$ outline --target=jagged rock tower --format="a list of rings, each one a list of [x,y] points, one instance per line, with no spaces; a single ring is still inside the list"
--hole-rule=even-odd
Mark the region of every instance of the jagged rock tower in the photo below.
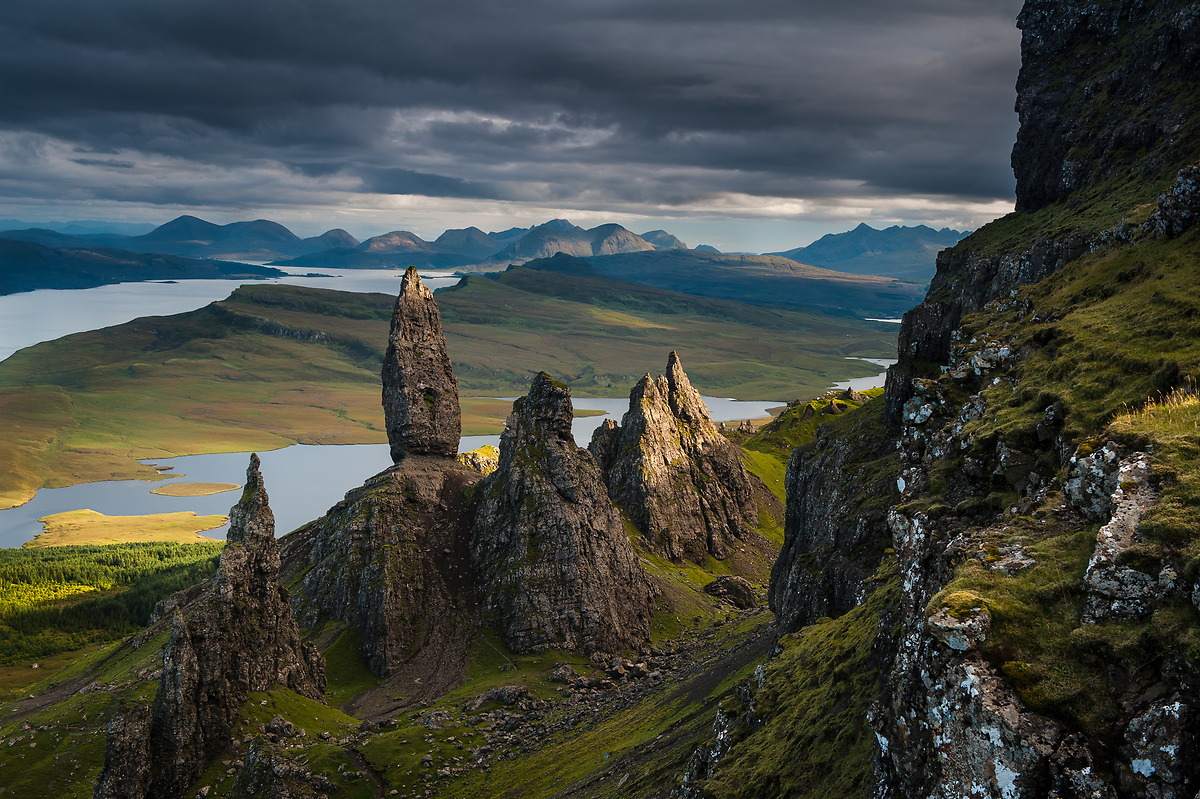
[[[403,278],[393,315],[388,345],[382,369],[383,399],[386,427],[393,462],[398,463],[409,454],[455,457],[461,434],[461,418],[457,382],[447,352],[439,311],[432,292],[423,284],[415,267],[409,267]]]
[[[735,447],[716,430],[698,391],[691,385],[675,351],[670,353],[665,374],[653,379],[648,373],[631,391],[630,406],[619,427],[609,419],[596,432],[589,447],[602,469],[611,498],[644,533],[652,549],[672,559],[704,562],[708,556],[726,558],[734,540],[747,537],[757,517],[750,479]]]
[[[298,619],[308,627],[331,621],[355,632],[368,665],[377,676],[394,676],[406,670],[423,675],[421,685],[431,696],[453,684],[461,672],[462,659],[473,625],[470,607],[471,579],[468,544],[473,508],[468,489],[481,479],[480,473],[455,461],[461,427],[458,393],[434,296],[423,284],[415,268],[405,274],[396,305],[383,370],[383,402],[393,466],[352,491],[325,515],[283,539],[286,574],[297,579],[294,602]],[[411,702],[421,698],[410,692]]]
[[[158,691],[151,707],[135,704],[116,717],[110,726],[105,765],[94,794],[99,799],[169,798],[182,796],[212,758],[226,745],[240,708],[251,692],[268,690],[279,684],[311,699],[323,700],[325,684],[324,660],[312,643],[303,643],[280,579],[280,551],[274,536],[274,522],[256,456],[252,455],[242,499],[230,512],[230,529],[217,574],[194,600],[173,611]]]
[[[573,413],[569,389],[543,372],[536,377],[528,395],[516,401],[501,440],[499,468],[480,484],[481,501],[473,530],[472,555],[486,612],[498,622],[507,645],[519,652],[535,652],[551,647],[588,652],[615,652],[648,641],[654,592],[636,557],[618,513],[609,500],[603,480],[592,457],[574,442],[571,427]]]

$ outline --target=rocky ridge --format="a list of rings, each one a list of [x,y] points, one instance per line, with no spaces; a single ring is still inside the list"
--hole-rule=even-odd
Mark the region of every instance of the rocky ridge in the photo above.
[[[516,401],[501,439],[498,469],[479,485],[480,500],[471,541],[472,556],[486,613],[498,621],[506,644],[516,652],[538,651],[550,647],[587,652],[617,652],[648,641],[654,592],[632,548],[621,518],[609,500],[600,472],[588,451],[576,446],[572,432],[572,408],[569,389],[543,372],[537,375],[527,396]]]
[[[230,513],[230,529],[217,574],[195,599],[171,610],[169,639],[165,648],[157,693],[151,706],[132,705],[110,723],[105,764],[94,793],[97,798],[181,797],[211,758],[227,745],[235,719],[251,691],[266,691],[279,684],[311,699],[323,700],[325,684],[324,659],[312,644],[303,642],[288,603],[288,595],[280,581],[280,552],[274,536],[274,523],[256,456],[252,456],[243,497]]]
[[[751,536],[757,513],[751,483],[737,450],[713,425],[703,400],[687,378],[676,352],[669,354],[666,373],[655,378],[646,374],[631,392],[629,409],[619,426],[608,419],[596,431],[589,448],[601,468],[612,500],[644,534],[650,549],[675,561],[688,560],[702,563],[710,556],[720,559],[728,556],[736,543]]]
[[[1138,282],[1194,288],[1196,184],[1195,3],[1028,1],[1021,16],[1025,59],[1018,88],[1022,127],[1014,157],[1020,213],[986,227],[942,256],[926,302],[906,315],[878,427],[839,419],[794,457],[789,473],[789,526],[770,594],[782,621],[781,658],[831,629],[860,631],[860,652],[879,676],[847,702],[856,718],[802,725],[804,706],[777,702],[792,676],[769,666],[767,683],[746,682],[747,696],[722,708],[711,744],[691,772],[707,795],[749,796],[747,774],[773,785],[835,751],[844,773],[865,769],[873,776],[864,795],[1022,799],[1193,798],[1200,789],[1196,760],[1200,674],[1189,651],[1197,616],[1192,528],[1170,514],[1194,499],[1193,462],[1165,421],[1173,414],[1186,431],[1194,426],[1195,393],[1185,378],[1200,368],[1186,322],[1195,304],[1177,302],[1151,325],[1142,321],[1160,299]],[[851,678],[840,664],[816,662],[835,686]],[[1115,359],[1125,365],[1122,375],[1090,374]],[[1181,331],[1178,337],[1155,336],[1161,318]],[[782,739],[791,743],[764,765],[762,754]],[[893,590],[897,600],[881,607],[872,598]],[[776,701],[774,713],[762,713],[764,696]]]

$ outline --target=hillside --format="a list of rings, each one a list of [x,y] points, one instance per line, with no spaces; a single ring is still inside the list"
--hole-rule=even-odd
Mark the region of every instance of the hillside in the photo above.
[[[769,254],[828,269],[859,274],[882,276],[925,283],[934,276],[937,253],[958,243],[967,233],[945,228],[938,230],[922,225],[911,227],[892,226],[881,230],[862,223],[852,230],[836,234],[828,234],[807,246]]]
[[[774,256],[738,255],[696,250],[669,249],[587,257],[583,259],[600,276],[613,280],[638,284],[706,297],[730,299],[753,305],[798,309],[850,316],[871,317],[897,316],[915,305],[922,296],[922,288],[914,283],[878,277],[857,275],[817,268]],[[579,271],[580,264],[560,258],[539,260],[534,266],[545,271]]]
[[[83,249],[67,247],[51,247],[31,242],[0,238],[0,294],[10,294],[38,289],[79,289],[129,281],[195,279],[248,279],[283,276],[280,270],[237,263],[138,253],[112,248]]]
[[[864,796],[880,785],[895,796],[1188,796],[1200,788],[1195,762],[1174,757],[1192,741],[1195,653],[1200,617],[1191,593],[1199,533],[1188,510],[1200,501],[1195,456],[1200,334],[1191,321],[1200,311],[1197,174],[1195,19],[1180,3],[1105,2],[1087,7],[1035,0],[1021,13],[1024,61],[1018,87],[1022,128],[1013,157],[1020,209],[941,254],[927,300],[906,316],[884,403],[830,421],[790,462],[786,543],[772,575],[771,602],[782,630],[781,653],[716,724],[729,749],[708,748],[696,782],[708,796]]]
[[[554,258],[467,281],[435,298],[409,270],[398,303],[287,287],[249,287],[195,315],[134,326],[146,342],[115,363],[104,338],[72,338],[69,349],[30,349],[15,378],[118,386],[126,375],[181,368],[192,347],[226,355],[294,345],[272,368],[308,381],[320,365],[346,374],[382,359],[385,426],[394,462],[317,519],[276,543],[267,491],[253,457],[216,574],[175,597],[133,638],[80,658],[39,684],[15,674],[0,733],[0,782],[20,796],[141,799],[378,796],[545,799],[1194,799],[1200,792],[1200,317],[1200,13],[1181,0],[1027,0],[1021,15],[1020,133],[1013,157],[1019,208],[941,253],[928,295],[905,315],[884,394],[837,392],[790,405],[773,424],[724,436],[707,417],[695,389],[723,375],[746,391],[759,367],[803,371],[804,347],[846,338],[842,355],[868,346],[871,324],[646,287],[611,275],[659,253]],[[462,416],[453,387],[521,380],[495,463],[476,471],[451,457]],[[625,418],[600,427],[586,452],[571,440],[571,393],[617,383],[601,369],[571,371],[583,358],[622,374],[640,371],[643,349],[680,346],[636,379]],[[227,384],[252,383],[258,362],[225,357],[214,364]]]

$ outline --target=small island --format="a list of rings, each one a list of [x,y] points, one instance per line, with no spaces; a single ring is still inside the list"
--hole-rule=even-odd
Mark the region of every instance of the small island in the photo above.
[[[25,545],[26,548],[77,545],[90,545],[143,542],[164,542],[195,543],[215,540],[201,535],[200,532],[221,527],[229,518],[223,515],[199,516],[191,511],[133,516],[108,516],[89,509],[82,509],[54,514],[39,518],[45,530]]]
[[[192,497],[212,495],[236,490],[241,488],[240,484],[217,482],[197,482],[193,483],[172,483],[159,486],[151,489],[149,493],[173,497]]]

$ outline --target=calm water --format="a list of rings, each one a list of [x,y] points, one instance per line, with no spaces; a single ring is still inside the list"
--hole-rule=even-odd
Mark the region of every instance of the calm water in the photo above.
[[[343,497],[345,493],[391,464],[387,444],[328,446],[296,445],[277,450],[260,452],[261,467],[280,535],[318,517]],[[43,531],[38,519],[54,513],[87,508],[107,515],[138,515],[192,510],[199,515],[225,514],[240,495],[234,491],[201,497],[169,497],[150,493],[150,489],[164,484],[133,480],[99,482],[39,491],[33,500],[19,507],[0,511],[0,547],[17,547]],[[247,452],[175,457],[145,461],[167,468],[183,482],[220,482],[242,484],[248,462]],[[749,402],[705,397],[715,421],[761,417],[780,402]],[[628,407],[628,399],[580,399],[574,403],[580,409],[600,410],[618,418]],[[577,441],[584,447],[605,416],[575,419],[573,430]],[[460,441],[460,452],[499,442],[499,436],[466,436]],[[224,538],[225,528],[204,532],[209,537]]]
[[[293,276],[260,281],[210,280],[186,280],[175,282],[138,282],[117,284],[88,289],[60,290],[49,289],[0,296],[0,360],[7,358],[19,349],[66,335],[121,324],[140,317],[169,315],[194,310],[227,297],[241,284],[282,283],[355,292],[397,294],[403,272],[399,270],[348,270],[281,267]],[[454,284],[460,279],[445,272],[421,272],[427,285],[434,290]],[[301,276],[318,270],[331,277],[311,278]]]
[[[854,358],[848,358],[848,360],[862,360],[884,368],[882,372],[876,375],[835,382],[832,387],[840,390],[848,388],[857,391],[864,391],[868,389],[882,386],[886,383],[887,368],[896,362],[894,359]]]

